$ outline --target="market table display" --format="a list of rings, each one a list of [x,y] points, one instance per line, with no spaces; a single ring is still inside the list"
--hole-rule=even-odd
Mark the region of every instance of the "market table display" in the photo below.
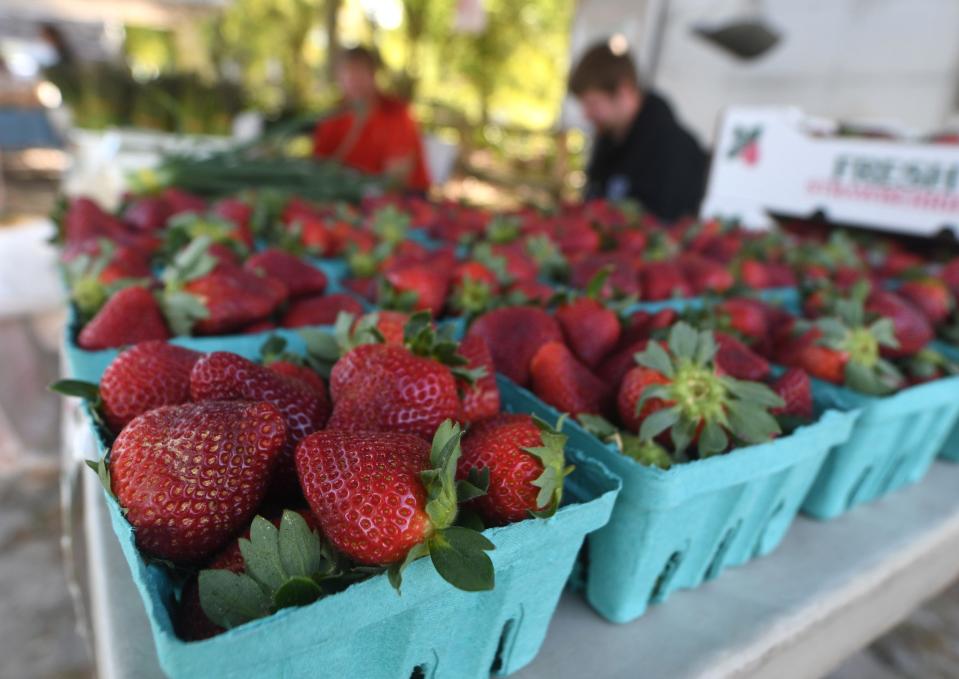
[[[161,665],[169,676],[192,676],[215,667],[227,677],[270,671],[297,677],[322,665],[334,674],[449,677],[515,673],[535,658],[567,577],[599,614],[620,624],[671,608],[666,599],[779,547],[799,510],[826,521],[922,480],[937,455],[949,456],[959,417],[959,367],[954,358],[959,262],[918,255],[893,242],[782,232],[755,235],[718,220],[665,226],[628,208],[597,202],[546,214],[532,210],[496,215],[460,206],[387,198],[350,205],[320,204],[271,192],[204,198],[172,186],[156,194],[130,197],[116,216],[81,198],[68,204],[60,220],[72,314],[65,338],[63,392],[88,399],[80,438],[93,439],[111,522],[146,609]],[[792,598],[768,615],[803,615]],[[463,646],[466,629],[483,632]]]

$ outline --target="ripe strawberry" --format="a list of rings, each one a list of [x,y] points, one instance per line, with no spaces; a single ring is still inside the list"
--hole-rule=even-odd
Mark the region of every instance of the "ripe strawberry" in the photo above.
[[[488,470],[489,482],[486,494],[473,500],[471,504],[479,513],[487,525],[498,526],[527,519],[531,516],[548,516],[553,514],[561,501],[564,477],[573,469],[565,467],[564,448],[567,437],[555,431],[528,415],[504,413],[475,423],[462,439],[462,455],[458,463],[457,478],[466,480],[472,473]]]
[[[466,338],[460,343],[457,353],[467,360],[466,368],[470,370],[484,369],[486,374],[470,384],[467,380],[457,378],[457,387],[461,395],[461,422],[470,423],[495,415],[500,412],[500,393],[497,385],[492,357],[483,337],[474,335]]]
[[[720,374],[724,374],[739,379],[751,381],[764,381],[770,372],[770,367],[768,362],[734,337],[725,333],[717,331],[714,335],[717,347],[715,358],[715,364]]]
[[[90,199],[83,197],[79,197],[70,200],[61,219],[62,236],[66,245],[74,245],[84,241],[105,238],[114,242],[124,242],[129,239],[129,230],[123,222],[114,216],[106,212],[96,203]]]
[[[282,300],[285,289],[280,282],[268,277],[262,277],[242,269],[236,269],[227,273],[211,273],[187,282],[182,290],[196,298],[206,311],[193,323],[192,332],[198,335],[216,335],[225,334],[268,317]]]
[[[530,372],[532,389],[537,396],[560,411],[576,415],[583,413],[596,414],[600,413],[607,390],[605,385],[585,366],[579,362],[562,342],[554,341],[542,345],[537,351],[530,363]]]
[[[796,417],[807,421],[813,418],[814,412],[810,378],[808,374],[801,369],[791,368],[775,380],[772,386],[774,392],[784,401],[785,405],[781,408],[772,409],[771,413],[776,416],[787,416]]]
[[[381,303],[385,306],[403,309],[428,310],[434,316],[438,316],[444,307],[449,281],[447,274],[443,271],[425,263],[391,271],[385,275],[389,288],[381,294]],[[405,300],[407,296],[410,301],[408,305]]]
[[[302,381],[327,400],[327,392],[326,385],[321,376],[309,367],[287,360],[278,360],[265,365],[276,374]]]
[[[954,295],[959,296],[959,257],[956,257],[944,265],[940,274],[941,279],[946,283]]]
[[[286,439],[286,431],[281,414],[270,403],[214,402],[162,406],[139,416],[129,423],[118,436],[111,450],[109,468],[112,490],[133,527],[138,547],[147,554],[181,563],[193,563],[204,559],[220,548],[246,524],[262,500],[274,466]]]
[[[284,284],[291,298],[309,295],[318,295],[323,293],[327,286],[327,277],[323,272],[296,256],[279,249],[270,248],[252,255],[244,264],[245,268],[251,271],[277,279]]]
[[[739,265],[739,277],[742,283],[748,288],[754,290],[761,290],[772,287],[769,273],[766,263],[750,258],[742,261]]]
[[[294,328],[315,325],[330,325],[334,323],[338,315],[343,312],[359,315],[363,313],[363,307],[353,296],[343,293],[337,293],[324,296],[307,297],[293,302],[281,319],[280,323],[281,327]]]
[[[711,293],[723,293],[733,286],[735,280],[729,269],[724,265],[694,253],[687,253],[680,256],[677,261],[682,270],[683,276],[688,282],[694,293],[698,294]]]
[[[519,281],[510,286],[507,294],[509,299],[515,299],[517,304],[545,305],[555,293],[554,289],[548,285],[539,281],[534,280],[532,281]]]
[[[891,320],[894,328],[894,333],[898,346],[882,346],[882,355],[889,357],[903,357],[917,353],[934,338],[934,329],[918,309],[898,295],[889,291],[875,290],[868,297],[865,307],[866,311]]]
[[[640,273],[642,292],[643,299],[654,301],[664,300],[676,297],[688,297],[693,295],[692,287],[686,279],[681,268],[675,261],[655,261],[643,264]]]
[[[750,342],[763,342],[768,336],[768,327],[767,306],[761,302],[747,298],[731,298],[721,302],[716,306],[716,310],[721,320],[720,327],[727,327],[743,336]]]
[[[825,381],[842,385],[845,381],[845,367],[849,359],[848,353],[817,344],[811,343],[798,350],[792,364],[802,369],[812,376]]]
[[[617,390],[628,372],[635,366],[635,355],[645,349],[648,341],[647,339],[637,339],[631,343],[624,343],[604,360],[598,367],[595,373],[611,390]]]
[[[162,191],[160,195],[166,202],[171,212],[171,216],[188,213],[202,214],[206,212],[206,201],[200,197],[178,188],[174,187],[167,187]]]
[[[620,321],[616,314],[591,297],[581,297],[558,307],[555,316],[561,327],[567,342],[578,358],[588,367],[594,368],[606,357],[619,341],[621,330]]]
[[[588,255],[578,259],[572,263],[570,275],[570,284],[577,289],[586,289],[590,283],[602,270],[606,269],[610,271],[609,276],[605,281],[599,294],[600,298],[608,298],[619,294],[624,296],[639,295],[642,289],[642,285],[634,264],[634,256],[625,252],[605,252]]]
[[[224,198],[213,204],[210,210],[212,214],[232,223],[235,227],[231,232],[231,237],[242,244],[248,249],[252,250],[254,246],[253,234],[251,228],[251,222],[253,215],[253,206],[248,202],[234,198]]]
[[[100,381],[99,389],[104,417],[113,432],[117,433],[135,417],[160,406],[181,404],[190,401],[190,372],[194,364],[203,354],[158,340],[140,342],[120,353],[105,370]]]
[[[487,590],[493,587],[493,566],[484,552],[494,546],[478,533],[452,525],[456,517],[456,488],[454,478],[460,451],[458,426],[446,421],[438,428],[432,446],[416,436],[393,432],[377,432],[328,429],[311,435],[297,448],[296,463],[304,494],[324,534],[336,548],[358,563],[370,565],[391,565],[390,576],[394,586],[399,586],[402,564],[429,553],[439,574],[456,586],[470,591]],[[451,547],[457,552],[454,565],[467,567],[452,573],[448,568]]]
[[[325,390],[318,390],[301,379],[287,377],[236,354],[225,352],[213,352],[199,359],[192,368],[190,375],[190,395],[194,401],[228,401],[239,400],[270,403],[281,413],[286,426],[286,443],[277,461],[272,485],[279,497],[288,497],[296,492],[298,485],[295,474],[293,455],[296,445],[304,438],[325,425],[330,413],[330,405]]]
[[[377,344],[363,344],[349,351],[333,367],[330,377],[330,391],[335,405],[327,427],[351,430],[390,431],[413,434],[425,440],[432,438],[439,424],[446,419],[456,419],[460,411],[460,403],[453,374],[447,366],[429,357],[419,356],[402,346]]]
[[[454,288],[461,286],[468,280],[485,283],[493,290],[497,289],[499,281],[495,273],[482,263],[475,261],[469,260],[464,262],[459,263],[454,270],[452,276],[451,284]]]
[[[655,398],[648,399],[640,409],[639,401],[647,387],[655,385],[664,385],[669,384],[669,379],[660,373],[640,365],[636,365],[634,360],[633,366],[625,375],[619,388],[617,399],[617,408],[621,422],[624,428],[631,432],[638,432],[643,421],[654,412],[674,404]]]
[[[142,231],[154,231],[164,228],[171,214],[170,206],[164,199],[158,196],[142,196],[130,201],[123,211],[123,220],[128,224]]]
[[[261,512],[239,538],[232,540],[209,561],[200,572],[187,580],[174,614],[174,627],[181,640],[194,641],[210,638],[251,619],[270,614],[287,605],[304,605],[328,593],[336,592],[348,583],[339,560],[322,541],[316,519],[306,510],[285,510],[280,514]],[[296,599],[288,603],[278,593],[292,582],[298,587]],[[270,570],[268,578],[259,565],[267,561],[279,566]],[[237,581],[244,581],[253,587],[236,587]],[[250,590],[256,593],[253,602],[246,598]],[[302,558],[284,558],[293,553],[299,554]]]
[[[276,323],[268,319],[255,322],[238,329],[235,333],[239,334],[258,334],[275,330],[277,327]]]
[[[374,312],[376,317],[375,327],[383,337],[384,343],[402,345],[404,341],[404,329],[410,319],[409,315],[402,312],[385,310]],[[362,319],[358,317],[353,329],[355,329]]]
[[[92,351],[120,347],[149,340],[165,340],[170,338],[171,334],[159,305],[152,293],[144,287],[135,286],[122,289],[110,298],[89,322],[84,327],[78,335],[77,342],[81,348]]]
[[[940,279],[930,277],[917,280],[905,281],[897,291],[900,296],[920,310],[932,325],[938,325],[947,320],[955,307],[955,300],[947,285]]]
[[[529,383],[529,364],[537,350],[544,344],[551,341],[562,341],[562,332],[556,320],[546,312],[540,309],[529,307],[503,307],[486,313],[475,320],[467,332],[467,336],[478,335],[484,339],[491,352],[496,370],[523,387]]]
[[[764,384],[737,379],[721,374],[715,362],[717,343],[711,331],[698,332],[684,322],[672,327],[665,347],[659,342],[649,342],[644,352],[635,357],[642,370],[628,373],[621,387],[617,406],[624,425],[637,426],[641,442],[664,441],[667,430],[675,453],[682,455],[691,444],[695,444],[700,458],[720,453],[737,444],[755,444],[770,440],[781,431],[768,409],[784,406],[783,401]]]

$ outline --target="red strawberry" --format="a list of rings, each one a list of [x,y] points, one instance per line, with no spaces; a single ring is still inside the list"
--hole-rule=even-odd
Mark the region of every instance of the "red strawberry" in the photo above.
[[[392,288],[393,293],[399,295],[409,293],[413,299],[412,308],[416,310],[429,310],[433,316],[438,316],[441,312],[445,303],[449,280],[445,272],[430,265],[420,264],[392,271],[386,274],[386,279]],[[382,302],[388,303],[387,299]]]
[[[145,196],[134,199],[127,205],[123,212],[123,218],[125,222],[142,231],[154,231],[164,228],[171,214],[171,209],[165,200],[157,196]]]
[[[588,368],[579,362],[562,342],[555,341],[546,343],[539,348],[530,363],[530,370],[532,389],[542,400],[563,412],[578,415],[582,413],[597,414],[601,411],[602,403],[606,393],[606,386]]]
[[[940,274],[941,278],[947,285],[954,295],[959,296],[959,257],[956,257],[944,265]]]
[[[768,271],[765,263],[754,259],[745,259],[740,264],[739,275],[740,279],[745,286],[754,290],[762,290],[771,287],[770,275]]]
[[[357,563],[369,565],[393,565],[389,572],[391,582],[398,588],[402,569],[400,562],[428,554],[440,575],[459,588],[473,591],[493,589],[493,567],[485,551],[493,548],[493,544],[477,533],[453,525],[457,514],[454,478],[460,451],[458,426],[445,422],[439,428],[431,446],[415,436],[393,432],[371,432],[328,429],[310,436],[297,448],[296,463],[304,494],[324,534],[337,549]],[[450,559],[458,568],[449,570]],[[447,559],[440,558],[443,552],[450,554]]]
[[[372,302],[376,299],[377,294],[378,278],[371,276],[367,277],[363,277],[349,278],[342,281],[342,285],[346,290],[363,299]]]
[[[266,366],[275,373],[302,381],[323,397],[323,401],[328,401],[326,385],[322,378],[317,372],[306,366],[298,364],[288,360],[278,360],[270,363]]]
[[[692,288],[686,279],[681,268],[676,262],[666,261],[644,263],[640,272],[643,299],[656,301],[669,299],[675,297],[688,297],[693,295]]]
[[[99,238],[106,238],[115,242],[119,242],[129,235],[128,229],[124,223],[114,216],[106,212],[96,203],[88,198],[80,197],[71,199],[62,218],[63,237],[66,244],[76,244],[88,240],[95,240]]]
[[[363,306],[352,296],[344,293],[330,294],[332,295],[310,297],[294,301],[283,316],[280,322],[281,327],[294,328],[315,325],[330,325],[334,323],[338,315],[343,312],[359,315],[363,313]]]
[[[462,455],[458,464],[457,478],[467,479],[471,470],[489,470],[489,486],[486,494],[471,502],[488,525],[502,525],[527,519],[534,513],[553,513],[561,500],[563,476],[569,471],[565,468],[564,455],[565,436],[548,429],[541,429],[530,415],[505,413],[474,423],[462,440]]]
[[[751,381],[764,381],[770,372],[770,367],[768,362],[744,344],[732,336],[717,330],[714,334],[717,346],[717,351],[715,357],[715,363],[720,373],[739,379]]]
[[[547,284],[534,280],[532,281],[519,281],[510,286],[509,290],[509,294],[518,296],[520,300],[532,304],[541,305],[545,305],[555,293],[555,290]]]
[[[638,432],[643,420],[655,411],[666,407],[671,404],[660,399],[652,398],[647,400],[640,411],[638,404],[644,390],[649,386],[669,384],[669,380],[662,374],[646,367],[637,365],[633,362],[633,367],[627,372],[620,385],[617,400],[617,408],[621,422],[624,428],[633,433]]]
[[[372,565],[394,563],[402,560],[413,546],[422,542],[430,529],[430,520],[425,510],[426,493],[420,480],[420,473],[429,468],[430,444],[419,437],[403,433],[354,431],[331,428],[311,435],[296,450],[296,463],[304,494],[324,533],[336,548],[357,562]]]
[[[299,441],[325,425],[330,413],[330,405],[325,390],[318,390],[301,379],[287,377],[236,354],[225,352],[213,352],[197,361],[190,374],[190,394],[194,401],[228,401],[239,400],[271,403],[280,413],[286,425],[287,441],[277,462],[273,485],[280,497],[287,497],[298,489],[293,460],[293,453]]]
[[[934,278],[927,278],[923,279],[904,282],[897,292],[902,297],[922,312],[931,324],[938,325],[944,322],[950,315],[955,307],[955,301],[948,287],[942,280]]]
[[[135,417],[160,406],[181,404],[190,400],[190,372],[194,364],[203,354],[155,339],[137,344],[119,354],[104,371],[99,387],[104,416],[111,429],[116,433]]]
[[[611,297],[617,292],[623,295],[639,295],[642,286],[634,264],[634,256],[624,252],[603,252],[589,255],[576,260],[571,267],[570,280],[572,286],[578,289],[586,289],[589,283],[604,269],[611,267],[609,276],[604,283],[599,297],[606,298]]]
[[[253,215],[253,206],[245,201],[233,198],[223,198],[212,205],[210,212],[215,215],[233,223],[235,227],[231,233],[232,238],[250,249],[254,248],[254,241],[251,226],[251,222]]]
[[[796,368],[791,368],[773,382],[772,388],[775,392],[786,403],[782,408],[772,409],[771,414],[778,416],[791,416],[800,418],[804,420],[812,420],[814,413],[811,386],[809,375],[803,370]]]
[[[735,282],[733,275],[725,265],[693,253],[686,253],[677,259],[682,269],[684,278],[688,281],[694,292],[698,294],[711,293],[723,293],[733,286]]]
[[[867,311],[892,320],[895,336],[899,346],[895,348],[887,346],[882,347],[882,355],[892,357],[901,357],[915,354],[927,345],[934,337],[933,329],[920,310],[893,292],[876,290],[868,298],[865,307]]]
[[[462,286],[466,280],[470,280],[487,284],[493,290],[497,289],[498,285],[498,280],[495,274],[490,269],[480,262],[474,261],[466,261],[457,265],[453,272],[451,284],[454,287]]]
[[[848,353],[813,343],[808,343],[796,351],[793,364],[806,371],[809,375],[828,382],[842,385],[845,381],[845,367],[849,359]]]
[[[333,366],[330,377],[330,391],[335,405],[327,427],[351,430],[390,431],[413,434],[430,441],[441,421],[458,418],[460,406],[455,380],[449,368],[433,359],[416,355],[403,346],[376,344],[365,344],[352,349]]]
[[[236,331],[239,334],[258,334],[275,330],[278,326],[271,320],[261,320],[242,327]]]
[[[183,287],[184,291],[196,297],[206,310],[206,315],[195,322],[192,329],[193,333],[199,335],[213,335],[226,334],[268,317],[280,302],[285,288],[280,282],[268,277],[262,277],[242,269],[235,269],[224,273],[210,273],[187,282]]]
[[[551,341],[562,341],[562,332],[556,320],[546,312],[540,309],[529,307],[503,307],[486,313],[475,320],[468,330],[467,336],[478,335],[484,339],[491,352],[496,369],[510,379],[524,387],[529,381],[529,364],[537,350],[544,344]]]
[[[621,327],[618,316],[595,299],[588,297],[581,297],[558,308],[555,315],[562,329],[567,342],[579,359],[590,368],[596,367],[602,359],[608,355],[620,339]]]
[[[385,310],[376,312],[376,322],[375,326],[382,336],[385,344],[393,344],[402,345],[404,341],[404,330],[409,320],[409,315],[402,312]],[[354,324],[354,329],[361,319],[359,317]]]
[[[596,375],[613,390],[617,389],[626,375],[635,365],[635,354],[643,351],[648,343],[648,339],[638,339],[629,344],[624,344],[601,363],[596,371]]]
[[[461,421],[469,423],[493,416],[500,412],[500,394],[496,381],[493,361],[485,340],[481,337],[474,335],[466,338],[460,343],[457,353],[468,361],[466,368],[471,371],[482,367],[487,373],[472,384],[462,379],[457,379],[457,387],[461,394],[462,408]]]
[[[327,278],[323,271],[312,266],[305,261],[296,256],[279,249],[271,248],[252,255],[244,264],[246,269],[280,280],[286,287],[290,297],[301,297],[307,295],[318,295],[323,293],[327,286]]]
[[[732,298],[720,302],[716,307],[719,316],[727,322],[729,328],[735,331],[751,342],[762,342],[768,337],[768,330],[767,307],[762,302],[746,298]]]
[[[166,202],[171,212],[171,216],[191,212],[198,214],[203,214],[206,210],[206,204],[205,200],[184,190],[174,187],[168,187],[161,192],[161,196]]]
[[[159,305],[152,293],[143,287],[135,286],[122,289],[111,297],[90,321],[84,327],[76,340],[80,347],[87,350],[98,350],[118,347],[150,340],[165,340],[170,338],[171,334]]]
[[[286,439],[286,430],[280,413],[271,404],[239,402],[205,402],[160,407],[139,416],[129,423],[118,436],[111,450],[109,466],[112,490],[133,527],[138,547],[147,554],[181,563],[197,562],[211,555],[247,524],[263,498],[275,464]]]

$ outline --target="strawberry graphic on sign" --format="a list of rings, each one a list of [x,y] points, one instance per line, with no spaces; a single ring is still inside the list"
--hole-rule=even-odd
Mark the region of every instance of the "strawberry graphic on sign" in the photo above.
[[[749,166],[755,166],[759,161],[759,139],[762,131],[762,127],[744,128],[738,127],[733,130],[734,141],[727,155],[728,158],[734,158],[741,157],[743,161]]]

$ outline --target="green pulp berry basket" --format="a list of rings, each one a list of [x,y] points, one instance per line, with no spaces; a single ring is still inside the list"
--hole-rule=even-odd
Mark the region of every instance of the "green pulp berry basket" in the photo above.
[[[585,594],[591,605],[604,617],[619,624],[640,617],[651,603],[663,601],[675,590],[696,587],[728,568],[773,551],[785,535],[827,455],[847,439],[858,413],[829,411],[816,422],[774,441],[664,470],[639,464],[585,431],[576,422],[566,421],[566,431],[575,447],[590,453],[624,481],[609,523],[589,536],[583,557]],[[520,412],[533,412],[548,420],[557,418],[557,412],[523,388],[504,382],[502,389],[507,407]]]
[[[942,448],[939,457],[951,462],[959,462],[959,421],[948,436],[945,443]],[[936,342],[935,347],[950,359],[959,362],[959,347],[942,342]],[[955,398],[959,398],[958,393]]]
[[[951,377],[910,387],[892,395],[883,397],[871,397],[829,383],[813,380],[814,400],[818,409],[833,408],[844,411],[860,410],[860,414],[847,441],[829,454],[802,508],[803,513],[819,519],[833,519],[851,508],[877,499],[904,486],[917,482],[925,475],[936,456],[945,451],[948,437],[954,433],[959,422],[959,377]]]
[[[407,679],[412,675],[435,679],[455,679],[510,674],[532,661],[542,644],[551,618],[587,534],[608,522],[621,482],[599,462],[571,441],[567,448],[568,459],[577,468],[566,480],[563,506],[551,519],[531,519],[483,533],[497,546],[490,554],[496,570],[496,586],[491,592],[469,593],[458,590],[441,579],[426,558],[413,563],[405,574],[401,596],[391,587],[385,575],[379,575],[305,607],[286,609],[270,617],[248,623],[208,640],[188,643],[175,636],[171,615],[178,592],[167,568],[143,559],[135,545],[133,530],[115,500],[107,494],[111,522],[144,604],[162,669],[170,678],[220,677],[228,679],[283,677],[361,677],[365,679]],[[195,340],[181,343],[199,349],[227,349],[254,359],[258,353],[262,337],[235,338],[232,346],[198,346]],[[100,456],[108,453],[105,442],[98,436]],[[293,350],[300,348],[299,337],[292,337]],[[99,372],[87,377],[99,381]]]

